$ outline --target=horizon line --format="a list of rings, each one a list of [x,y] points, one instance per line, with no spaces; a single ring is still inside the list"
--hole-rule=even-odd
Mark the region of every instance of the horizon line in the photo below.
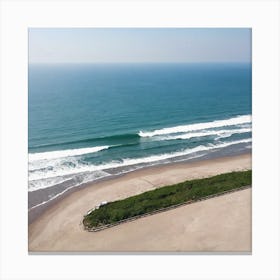
[[[187,62],[183,61],[183,62],[170,61],[154,62],[156,61],[139,62],[135,61],[137,62],[28,62],[29,66],[31,64],[215,64],[237,64],[243,63],[252,64],[252,61],[201,61]]]

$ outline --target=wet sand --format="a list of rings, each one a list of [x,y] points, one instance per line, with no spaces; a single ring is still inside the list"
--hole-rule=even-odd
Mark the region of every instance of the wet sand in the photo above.
[[[180,182],[188,179],[201,178],[232,171],[251,169],[251,154],[208,160],[191,163],[182,163],[149,168],[132,172],[118,178],[94,184],[70,194],[53,205],[29,225],[29,252],[63,252],[67,251],[84,252],[88,251],[95,252],[169,252],[173,251],[190,252],[196,251],[219,252],[231,251],[240,252],[249,252],[251,248],[251,189],[243,190],[181,207],[147,217],[98,232],[84,232],[81,222],[84,214],[102,201],[111,201],[121,199],[163,186]]]

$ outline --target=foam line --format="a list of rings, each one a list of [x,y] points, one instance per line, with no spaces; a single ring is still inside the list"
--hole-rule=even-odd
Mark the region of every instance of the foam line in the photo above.
[[[137,134],[141,137],[152,137],[158,135],[162,135],[187,132],[205,129],[223,127],[248,123],[252,122],[251,121],[251,115],[244,115],[242,116],[238,116],[233,118],[222,120],[218,120],[210,122],[200,123],[185,125],[166,128],[145,132],[141,131]]]
[[[156,136],[155,139],[158,140],[184,140],[192,138],[201,137],[203,137],[215,135],[219,136],[219,138],[223,138],[223,136],[229,137],[230,136],[234,134],[244,133],[251,132],[251,128],[243,128],[241,129],[223,130],[213,131],[215,130],[210,131],[198,132],[189,133],[176,135],[160,136]]]
[[[55,151],[38,153],[33,153],[29,154],[29,162],[40,160],[46,160],[58,158],[75,156],[92,153],[98,152],[102,150],[108,149],[111,146],[99,146],[95,147],[85,148],[76,149],[72,149]]]
[[[138,158],[132,159],[134,158],[128,158],[121,161],[113,162],[108,163],[99,165],[94,165],[80,164],[75,167],[63,167],[48,171],[40,171],[29,174],[29,180],[36,180],[54,177],[81,173],[85,172],[89,172],[102,170],[139,164],[155,162],[176,157],[182,156],[198,152],[211,150],[214,149],[222,148],[233,145],[243,143],[247,143],[251,142],[251,138],[246,139],[229,142],[226,142],[214,145],[215,144],[207,145],[208,146],[201,145],[193,148],[180,151],[172,153],[168,153],[157,155],[153,155],[148,157]]]

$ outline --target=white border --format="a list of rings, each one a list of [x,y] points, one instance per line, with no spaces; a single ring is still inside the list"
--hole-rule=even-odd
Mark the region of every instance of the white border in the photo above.
[[[1,1],[1,154],[1,205],[1,245],[0,274],[3,279],[155,279],[280,279],[279,238],[280,206],[279,179],[279,103],[279,33],[279,1],[210,1],[136,1],[132,2],[110,1],[11,1]],[[251,27],[253,31],[253,254],[244,256],[228,255],[194,255],[158,256],[154,255],[112,256],[80,255],[32,256],[27,253],[27,101],[27,27]]]

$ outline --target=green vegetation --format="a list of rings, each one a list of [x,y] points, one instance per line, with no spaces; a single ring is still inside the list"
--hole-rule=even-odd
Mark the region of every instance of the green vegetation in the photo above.
[[[244,186],[251,185],[252,170],[248,171],[235,172],[223,174],[208,178],[192,180],[146,192],[126,199],[109,203],[93,211],[85,216],[83,220],[83,223],[86,229],[91,229],[102,226],[115,223],[125,219],[144,214],[150,213],[154,211],[175,205],[190,201],[194,201],[207,196],[235,189]]]

